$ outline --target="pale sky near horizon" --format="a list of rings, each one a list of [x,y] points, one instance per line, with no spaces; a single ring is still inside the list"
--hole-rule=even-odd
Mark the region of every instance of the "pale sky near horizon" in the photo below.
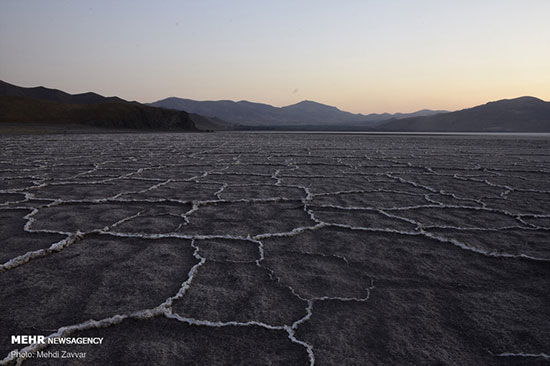
[[[0,0],[0,79],[21,86],[45,86],[73,93],[92,91],[105,95],[116,95],[125,99],[149,102],[172,96],[202,100],[247,100],[281,106],[307,99],[331,105],[355,113],[410,112],[425,108],[456,110],[500,99],[529,95],[550,101],[550,0],[450,0],[276,1],[126,1]]]

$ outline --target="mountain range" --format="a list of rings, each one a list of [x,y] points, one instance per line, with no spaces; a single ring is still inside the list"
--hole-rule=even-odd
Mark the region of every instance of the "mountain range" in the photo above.
[[[137,102],[130,102],[118,97],[105,97],[95,93],[69,94],[60,90],[42,87],[26,88],[0,81],[0,122],[7,123],[35,123],[65,125],[84,125],[97,127],[110,128],[157,130],[207,130],[227,126],[223,121],[181,111],[177,111],[143,105]]]
[[[414,117],[397,120],[391,120],[380,124],[374,128],[380,131],[427,132],[550,132],[550,103],[537,98],[525,96],[513,99],[506,99],[487,103],[482,105],[453,112],[439,114],[430,116]]]
[[[264,127],[329,126],[355,124],[363,124],[367,125],[385,120],[421,116],[426,116],[446,112],[442,111],[422,110],[414,113],[378,114],[355,114],[341,110],[335,107],[307,100],[291,105],[283,107],[275,107],[271,105],[246,101],[240,101],[236,102],[228,100],[212,101],[199,101],[174,97],[171,97],[147,104],[152,106],[185,111],[211,117],[215,117],[238,125],[247,126]]]
[[[355,114],[339,110],[338,108],[306,100],[286,107],[275,107],[270,105],[245,101],[210,101],[200,102],[188,99],[168,98],[148,105],[127,101],[118,97],[105,97],[95,93],[69,94],[59,90],[42,87],[24,88],[0,81],[0,123],[11,123],[29,125],[34,123],[52,126],[83,125],[107,128],[158,130],[217,130],[248,129],[341,130],[387,132],[550,132],[550,102],[528,96],[491,102],[474,107],[452,112],[424,110],[408,114]]]

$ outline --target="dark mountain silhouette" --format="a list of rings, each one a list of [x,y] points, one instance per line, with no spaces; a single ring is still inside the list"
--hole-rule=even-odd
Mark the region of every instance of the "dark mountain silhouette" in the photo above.
[[[117,97],[105,97],[95,93],[69,94],[59,90],[42,87],[24,88],[0,81],[0,123],[35,123],[65,125],[84,125],[111,128],[122,128],[160,130],[219,130],[256,128],[338,130],[406,131],[415,132],[550,132],[550,103],[533,97],[523,97],[492,102],[471,108],[453,112],[422,110],[414,113],[378,114],[363,115],[346,112],[334,107],[310,101],[306,101],[280,108],[265,104],[242,101],[210,101],[200,102],[188,99],[170,98],[146,105],[135,102],[129,102]]]
[[[29,88],[16,86],[0,80],[0,96],[11,96],[28,97],[36,99],[45,100],[62,103],[81,104],[92,104],[112,102],[127,102],[127,101],[117,97],[105,97],[95,93],[91,92],[79,94],[69,94],[60,90],[47,88],[41,86]]]
[[[173,97],[148,104],[152,106],[166,108],[176,110],[184,110],[206,116],[211,117],[219,118],[232,123],[247,125],[268,125],[277,124],[282,118],[278,108],[265,104],[255,103],[244,101],[236,102],[227,100],[215,101],[207,101],[199,102],[194,100]]]
[[[316,123],[324,121],[328,123],[349,122],[360,120],[363,115],[359,114],[358,115],[343,111],[335,107],[326,105],[312,101],[306,100],[295,104],[280,108],[284,115],[285,114],[305,123]]]
[[[184,111],[176,111],[148,106],[135,102],[129,102],[117,97],[105,97],[95,93],[69,94],[59,90],[42,87],[24,88],[0,81],[0,122],[17,123],[37,123],[85,125],[108,128],[122,128],[160,130],[203,130],[226,129],[232,127],[219,119],[205,117],[195,114],[190,114]]]
[[[304,101],[284,107],[276,107],[266,104],[243,101],[236,102],[228,100],[214,101],[197,101],[189,99],[172,97],[148,104],[153,106],[186,111],[212,117],[216,117],[237,124],[248,126],[268,127],[293,126],[328,126],[354,124],[366,124],[394,118],[401,118],[419,115],[426,115],[443,112],[425,110],[409,114],[373,114],[365,115],[346,112],[334,107],[311,101]]]
[[[78,104],[64,103],[19,96],[0,96],[0,122],[9,123],[30,123],[76,125],[84,125],[107,128],[158,130],[197,130],[195,124],[189,115],[183,111],[175,111],[124,102],[117,102],[86,104]]]
[[[441,132],[550,132],[550,103],[533,97],[520,97],[520,98],[500,100],[458,111],[429,116],[408,118],[397,120],[392,120],[379,124],[376,129],[382,131]]]

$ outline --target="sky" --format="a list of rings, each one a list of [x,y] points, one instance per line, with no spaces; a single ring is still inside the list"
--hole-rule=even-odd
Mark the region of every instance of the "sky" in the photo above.
[[[247,100],[281,106],[305,100],[312,100],[355,113],[410,112],[425,108],[456,110],[500,99],[529,95],[550,101],[550,0],[437,0],[286,1],[209,1],[146,1],[0,0],[0,79],[13,84],[29,87],[41,85],[75,93],[93,91],[103,95],[116,95],[125,99],[150,102],[172,96],[201,100]]]

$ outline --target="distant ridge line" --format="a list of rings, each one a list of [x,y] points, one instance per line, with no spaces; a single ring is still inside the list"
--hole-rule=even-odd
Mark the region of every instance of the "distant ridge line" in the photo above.
[[[356,114],[340,110],[336,107],[323,104],[308,100],[305,100],[295,104],[282,107],[276,107],[268,104],[252,102],[244,100],[239,101],[223,100],[209,100],[203,101],[174,97],[171,97],[147,104],[153,106],[186,111],[212,117],[220,118],[233,123],[246,126],[263,127],[273,127],[305,125],[328,126],[350,124],[370,125],[384,120],[436,114],[447,111],[433,111],[425,109],[413,113],[377,114]]]

